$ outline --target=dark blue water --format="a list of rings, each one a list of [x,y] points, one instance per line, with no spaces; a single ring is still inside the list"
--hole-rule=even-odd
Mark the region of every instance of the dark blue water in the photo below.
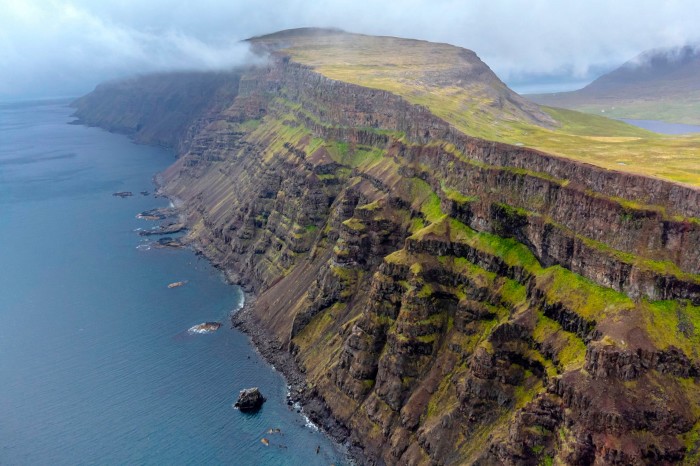
[[[619,119],[622,121],[632,125],[640,127],[647,130],[662,134],[676,135],[679,134],[696,133],[700,132],[700,126],[665,122],[664,121],[652,120],[624,119]]]
[[[138,191],[153,189],[151,177],[172,162],[172,156],[162,149],[134,145],[125,138],[92,128],[68,125],[70,110],[64,104],[0,105],[0,464],[264,464],[305,465],[343,463],[342,456],[323,435],[305,424],[305,418],[286,406],[284,380],[258,357],[244,335],[225,326],[212,335],[188,335],[185,329],[207,320],[224,321],[243,299],[238,289],[225,284],[220,273],[188,250],[147,249],[133,230],[154,225],[134,217],[139,211],[167,205],[168,200],[141,196]],[[239,388],[259,386],[269,400],[257,415],[246,415],[231,408]],[[111,196],[113,191],[132,190],[136,196],[124,199]],[[169,289],[167,283],[188,279],[184,287]],[[270,428],[281,428],[281,434],[267,434]],[[263,437],[270,439],[270,447],[260,443]]]

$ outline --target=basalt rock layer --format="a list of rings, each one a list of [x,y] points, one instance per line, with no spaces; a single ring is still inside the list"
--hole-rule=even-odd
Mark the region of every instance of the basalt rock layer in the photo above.
[[[374,463],[385,464],[696,464],[700,451],[700,355],[700,191],[691,187],[599,168],[528,149],[471,138],[425,109],[390,93],[330,79],[276,51],[267,66],[245,70],[219,92],[176,138],[181,156],[163,175],[163,191],[182,200],[192,241],[207,256],[257,297],[252,313],[306,373],[308,391],[316,398],[318,415],[330,415]],[[152,95],[152,99],[167,100],[165,92]]]

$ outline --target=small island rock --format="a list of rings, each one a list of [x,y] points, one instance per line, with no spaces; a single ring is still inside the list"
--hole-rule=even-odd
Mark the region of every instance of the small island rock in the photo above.
[[[113,196],[118,197],[124,198],[128,197],[133,196],[133,193],[129,191],[120,191],[122,192],[117,192],[113,193]]]
[[[244,389],[240,391],[239,395],[238,400],[233,406],[237,408],[242,411],[253,411],[259,409],[266,400],[261,393],[257,387],[253,387],[255,388]]]

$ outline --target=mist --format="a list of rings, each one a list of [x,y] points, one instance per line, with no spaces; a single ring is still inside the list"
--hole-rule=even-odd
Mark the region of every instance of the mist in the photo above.
[[[562,2],[539,0],[496,2],[484,0],[398,0],[376,1],[364,0],[324,2],[305,0],[272,1],[268,0],[240,0],[233,2],[202,0],[195,2],[156,0],[97,2],[85,0],[64,1],[0,0],[0,100],[81,95],[88,92],[101,81],[151,71],[225,69],[249,62],[253,57],[242,39],[283,29],[309,26],[338,27],[351,32],[408,37],[455,44],[473,50],[505,81],[518,90],[537,85],[540,90],[561,90],[565,87],[578,87],[649,49],[700,43],[700,11],[693,0],[639,0]]]

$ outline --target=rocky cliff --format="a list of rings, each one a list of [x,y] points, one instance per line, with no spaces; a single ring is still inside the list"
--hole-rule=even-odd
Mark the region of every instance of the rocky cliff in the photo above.
[[[700,189],[661,180],[608,170],[529,149],[477,139],[398,94],[329,78],[273,49],[268,66],[247,69],[198,102],[202,110],[167,140],[179,146],[180,158],[163,174],[164,192],[183,201],[193,241],[200,250],[257,298],[248,315],[294,358],[306,377],[305,399],[314,399],[310,414],[321,422],[331,422],[378,464],[696,464],[700,455],[700,355]],[[122,110],[115,110],[94,123],[120,131]],[[94,98],[106,107],[121,94],[106,84]],[[165,90],[148,94],[168,115],[163,103],[174,96]],[[158,122],[132,108],[145,133]],[[552,123],[532,112],[539,125]],[[94,103],[78,108],[82,117]]]
[[[186,148],[180,144],[204,127],[210,114],[212,119],[223,109],[221,105],[236,97],[240,75],[238,71],[229,72],[180,72],[148,75],[105,83],[97,86],[94,91],[72,103],[81,124],[101,127],[110,131],[129,134],[136,142],[175,148],[180,154]]]

